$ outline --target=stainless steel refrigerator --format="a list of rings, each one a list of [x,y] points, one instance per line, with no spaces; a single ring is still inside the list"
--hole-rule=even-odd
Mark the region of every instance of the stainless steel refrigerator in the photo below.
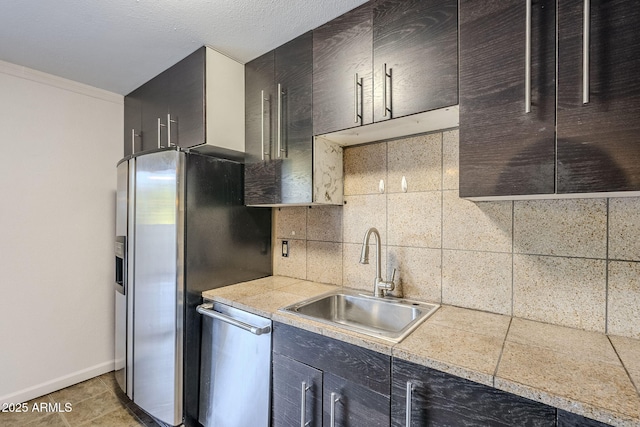
[[[271,210],[267,208],[252,208],[243,206],[243,166],[233,152],[215,155],[186,151],[173,147],[122,159],[117,166],[116,242],[116,379],[121,388],[134,403],[156,419],[170,425],[197,425],[200,354],[201,319],[195,307],[202,302],[201,291],[271,275]]]

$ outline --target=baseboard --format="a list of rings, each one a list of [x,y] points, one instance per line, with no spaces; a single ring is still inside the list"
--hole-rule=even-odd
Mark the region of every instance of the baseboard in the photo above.
[[[0,397],[0,405],[7,403],[21,403],[53,392],[61,389],[81,382],[114,370],[114,359],[106,362],[81,370],[65,376],[61,377],[9,394]]]

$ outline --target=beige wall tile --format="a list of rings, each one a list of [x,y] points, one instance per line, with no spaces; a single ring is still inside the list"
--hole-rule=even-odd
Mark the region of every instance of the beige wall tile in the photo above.
[[[606,199],[571,199],[569,200],[548,200],[518,201],[514,202],[514,251],[518,253],[578,257],[606,258],[606,228],[607,224]]]
[[[501,314],[511,314],[511,296],[512,288],[511,283],[512,255],[500,253],[443,250],[443,256],[442,303],[488,311]]]
[[[571,327],[605,333],[606,280],[605,275],[606,261],[602,260],[525,255],[514,255],[514,287],[513,304],[514,316]]]
[[[342,230],[343,206],[315,206],[307,210],[307,239],[312,240],[338,242],[342,242]]]
[[[441,302],[441,251],[437,249],[390,246],[389,246],[387,254],[388,262],[387,270],[390,275],[394,267],[397,269],[395,282],[397,290],[393,294],[402,296],[406,298],[423,301],[436,302]]]
[[[289,257],[283,257],[281,255],[282,239],[277,239],[274,252],[273,275],[279,275],[302,279],[306,279],[307,268],[306,245],[306,240],[290,239],[284,239],[289,241]]]
[[[346,148],[344,148],[344,195],[371,194],[379,194],[379,181],[384,180],[386,184],[387,172],[387,143],[377,143]]]
[[[308,208],[304,207],[284,207],[282,208],[275,208],[273,211],[276,234],[275,238],[286,239],[305,239],[307,230],[307,212]]]
[[[433,133],[390,141],[387,143],[388,151],[388,177],[387,192],[392,193],[403,192],[401,184],[403,175],[407,182],[407,191],[411,192],[420,191],[435,191],[441,189],[442,172],[442,133]]]
[[[338,285],[342,285],[342,243],[311,241],[307,241],[307,280]]]
[[[640,339],[640,264],[633,262],[625,262],[613,261],[609,263],[608,310],[608,333],[615,335],[619,335],[633,338]]]
[[[609,259],[633,260],[640,261],[640,198],[611,198],[609,208]]]
[[[355,244],[343,243],[343,286],[351,288],[360,289],[373,293],[374,283],[376,276],[375,271],[376,267],[375,260],[375,248],[373,244],[370,245],[369,260],[369,264],[359,264],[362,246],[361,244]],[[381,276],[386,279],[386,247],[381,247],[381,254],[382,258],[381,263]]]
[[[457,128],[456,130],[448,131],[443,133],[443,189],[457,190],[459,186],[459,131]]]
[[[483,251],[506,252],[510,253],[512,249],[512,203],[507,201],[493,202],[481,202],[475,203],[458,197],[458,191],[443,191],[443,247],[449,249],[457,249]]]
[[[442,207],[441,200],[442,192],[431,192],[389,194],[387,198],[388,218],[388,244],[396,246],[409,246],[437,248],[441,248],[441,215]]]
[[[343,241],[351,243],[361,243],[367,230],[371,227],[377,228],[381,236],[382,242],[386,244],[386,195],[382,194],[372,195],[345,196],[346,203],[343,208]]]

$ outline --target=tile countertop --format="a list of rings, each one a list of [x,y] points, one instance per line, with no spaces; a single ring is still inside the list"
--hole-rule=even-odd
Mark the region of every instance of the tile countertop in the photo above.
[[[279,276],[265,278],[204,292],[203,298],[221,302],[287,324],[455,375],[574,413],[617,426],[640,426],[640,340],[606,335],[452,306],[441,306],[434,314],[402,341],[396,344],[278,311],[280,308],[340,287]]]

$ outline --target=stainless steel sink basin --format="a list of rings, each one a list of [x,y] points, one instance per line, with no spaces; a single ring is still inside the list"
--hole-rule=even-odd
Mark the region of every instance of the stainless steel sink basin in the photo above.
[[[280,309],[289,313],[293,313],[302,317],[351,330],[396,343],[400,341],[438,309],[439,305],[389,297],[379,298],[348,291],[339,291],[321,295]]]

